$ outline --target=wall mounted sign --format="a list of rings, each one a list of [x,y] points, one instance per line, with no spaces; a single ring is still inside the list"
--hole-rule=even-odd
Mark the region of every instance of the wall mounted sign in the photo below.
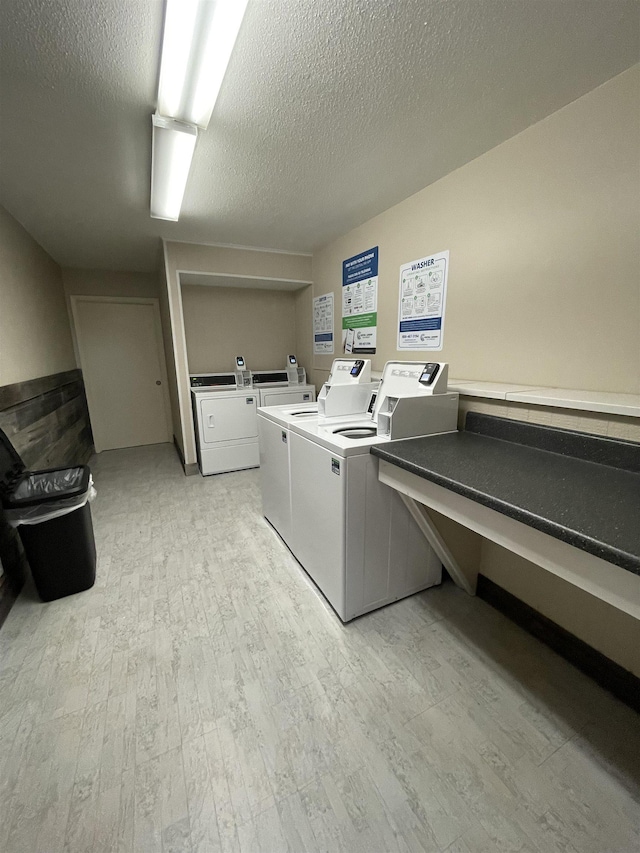
[[[374,354],[376,351],[378,270],[378,246],[343,261],[342,298],[342,344],[344,352]]]
[[[449,251],[444,251],[400,266],[399,285],[398,333],[397,350],[441,350],[443,346],[443,335],[449,261]]]
[[[334,335],[333,331],[334,315],[334,297],[332,292],[313,299],[313,332],[314,354],[334,354]]]

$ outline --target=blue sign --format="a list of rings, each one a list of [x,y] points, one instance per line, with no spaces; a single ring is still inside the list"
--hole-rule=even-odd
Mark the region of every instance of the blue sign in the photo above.
[[[343,277],[342,286],[378,276],[378,246],[343,261]]]
[[[434,318],[423,318],[414,320],[400,321],[400,332],[432,330],[440,330],[442,327],[442,317],[438,317]]]

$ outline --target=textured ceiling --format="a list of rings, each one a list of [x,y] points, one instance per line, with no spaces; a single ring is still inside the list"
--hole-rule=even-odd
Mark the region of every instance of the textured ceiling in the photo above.
[[[198,141],[180,222],[171,224],[149,219],[151,113],[154,109],[163,8],[160,0],[1,0],[0,13],[0,201],[62,266],[149,270],[158,263],[158,237],[310,251],[457,168],[638,62],[639,3],[627,0],[251,0],[209,129]]]

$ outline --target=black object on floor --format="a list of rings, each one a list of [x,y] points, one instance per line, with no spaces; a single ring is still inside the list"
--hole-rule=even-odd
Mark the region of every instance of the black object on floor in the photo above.
[[[96,549],[88,497],[91,486],[90,469],[85,465],[68,468],[50,469],[34,472],[27,471],[19,455],[5,434],[0,429],[0,496],[5,514],[17,525],[37,591],[43,601],[49,601],[86,590],[95,584]]]

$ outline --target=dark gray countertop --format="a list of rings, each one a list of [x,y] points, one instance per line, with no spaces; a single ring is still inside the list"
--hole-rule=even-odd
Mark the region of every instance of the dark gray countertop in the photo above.
[[[371,452],[380,458],[625,569],[640,575],[640,444],[596,437],[548,427],[540,427],[489,416],[469,413],[465,430],[455,433],[403,440],[373,447]]]

